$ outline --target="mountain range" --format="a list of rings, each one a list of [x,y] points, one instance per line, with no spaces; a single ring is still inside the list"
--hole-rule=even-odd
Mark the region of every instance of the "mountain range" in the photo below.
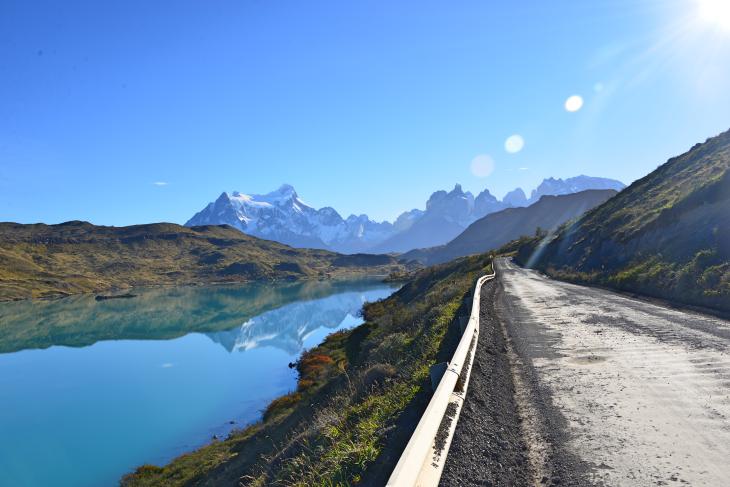
[[[533,235],[539,231],[552,231],[567,221],[578,217],[590,209],[603,203],[618,193],[612,189],[598,189],[554,196],[550,195],[542,196],[539,201],[527,207],[509,208],[488,215],[473,223],[455,238],[445,245],[429,248],[409,251],[400,257],[404,260],[415,260],[427,265],[442,263],[466,255],[479,253],[498,248],[511,241],[525,235]]]
[[[376,222],[364,214],[344,218],[332,207],[316,209],[304,203],[292,186],[286,184],[274,191],[263,195],[251,195],[238,192],[224,193],[191,218],[185,225],[191,226],[227,224],[247,234],[301,248],[327,249],[343,253],[380,253],[405,252],[413,249],[442,245],[457,236],[475,221],[487,215],[507,208],[528,206],[546,195],[563,195],[591,189],[612,189],[618,191],[626,187],[622,182],[604,178],[580,176],[564,179],[546,178],[528,197],[521,188],[513,189],[501,201],[486,189],[475,196],[457,184],[452,191],[437,191],[427,200],[425,210],[415,209],[403,213],[393,222]]]

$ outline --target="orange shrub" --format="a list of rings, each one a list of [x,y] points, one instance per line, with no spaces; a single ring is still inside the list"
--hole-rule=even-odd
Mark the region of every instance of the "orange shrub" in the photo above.
[[[299,362],[298,369],[302,378],[316,378],[323,370],[324,372],[326,366],[332,364],[333,362],[332,358],[326,355],[320,354],[304,355]]]
[[[264,421],[266,421],[277,414],[293,406],[301,400],[301,393],[296,392],[274,399],[267,407],[263,415]]]

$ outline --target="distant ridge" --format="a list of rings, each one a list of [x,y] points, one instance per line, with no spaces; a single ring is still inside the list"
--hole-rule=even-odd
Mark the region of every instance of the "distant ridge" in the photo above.
[[[539,201],[527,207],[511,208],[487,215],[473,223],[462,233],[445,245],[426,249],[413,250],[401,256],[403,260],[416,260],[428,265],[442,263],[462,256],[479,253],[498,248],[507,243],[524,235],[534,235],[538,229],[545,231],[553,230],[567,221],[579,216],[617,194],[616,190],[589,190],[571,194],[555,196],[549,195],[541,197]]]

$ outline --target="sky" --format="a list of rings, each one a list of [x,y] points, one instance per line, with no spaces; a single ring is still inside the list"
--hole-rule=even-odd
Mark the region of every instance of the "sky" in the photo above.
[[[183,223],[222,192],[264,193],[291,183],[304,201],[315,207],[332,206],[343,215],[366,213],[376,219],[392,219],[405,210],[424,207],[430,193],[459,184],[476,194],[486,188],[499,197],[519,185],[529,191],[545,177],[604,176],[630,183],[696,143],[730,128],[730,0],[572,0],[504,2],[488,1],[280,1],[276,0],[68,1],[4,0],[0,3],[0,221],[57,223],[76,219],[109,226],[164,221]]]

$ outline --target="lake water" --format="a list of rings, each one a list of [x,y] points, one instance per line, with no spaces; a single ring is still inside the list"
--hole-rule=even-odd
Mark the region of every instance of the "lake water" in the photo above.
[[[135,298],[96,302],[92,296],[76,296],[54,301],[0,303],[0,485],[18,487],[34,486],[79,487],[114,486],[122,475],[143,463],[163,464],[178,455],[209,442],[214,435],[227,435],[231,429],[258,419],[269,401],[296,388],[296,374],[287,364],[335,330],[354,326],[362,322],[358,315],[363,303],[389,296],[396,288],[382,283],[360,281],[266,285],[216,286],[137,290]]]

